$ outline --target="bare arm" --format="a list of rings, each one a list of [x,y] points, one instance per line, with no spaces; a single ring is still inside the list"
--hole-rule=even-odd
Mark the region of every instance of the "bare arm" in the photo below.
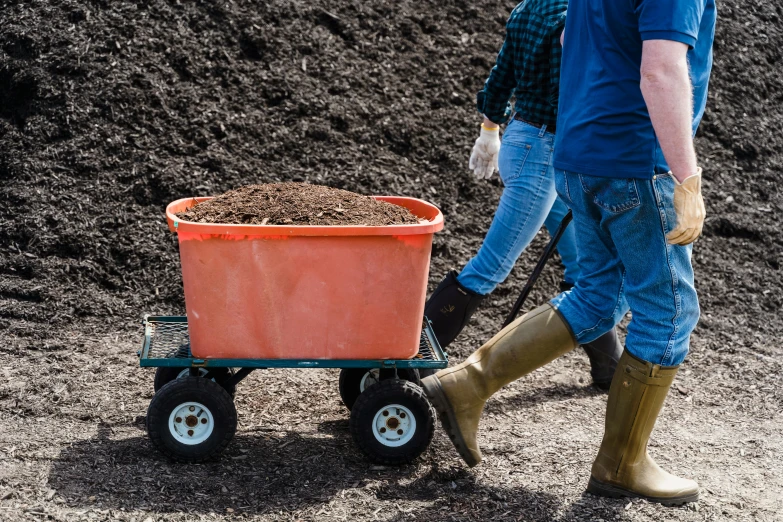
[[[654,128],[665,158],[675,178],[680,182],[697,173],[697,164],[692,135],[692,121],[693,113],[692,90],[688,69],[687,56],[688,46],[682,43],[666,40],[649,40],[643,42],[641,70],[641,89]]]

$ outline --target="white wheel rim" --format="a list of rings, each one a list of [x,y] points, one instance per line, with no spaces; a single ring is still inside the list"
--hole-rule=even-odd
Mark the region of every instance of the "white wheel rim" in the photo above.
[[[391,404],[380,409],[374,417],[372,426],[373,434],[378,442],[387,447],[398,447],[402,446],[410,441],[415,433],[416,429],[416,420],[411,410],[404,406],[397,404]]]
[[[181,404],[174,408],[169,418],[169,430],[174,439],[183,444],[188,445],[196,445],[202,443],[210,437],[214,429],[214,420],[210,410],[201,403],[193,402],[187,402]]]
[[[359,386],[360,393],[363,393],[366,389],[372,385],[377,384],[380,380],[380,371],[376,368],[365,373],[360,381]]]

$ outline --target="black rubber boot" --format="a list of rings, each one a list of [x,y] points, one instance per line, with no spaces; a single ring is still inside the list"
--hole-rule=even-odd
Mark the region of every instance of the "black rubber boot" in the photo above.
[[[615,328],[613,328],[592,342],[581,345],[587,354],[591,364],[591,374],[594,385],[598,388],[605,391],[609,390],[619,360],[623,352],[623,348],[620,343]]]
[[[425,316],[431,321],[434,333],[441,347],[445,348],[456,338],[466,325],[485,296],[473,292],[460,285],[457,279],[457,272],[451,270],[438,286],[428,300],[425,306]]]
[[[623,352],[623,348],[619,341],[615,327],[594,341],[582,345],[591,363],[591,374],[594,386],[605,391],[609,390],[618,362]],[[564,281],[560,283],[560,292],[569,291],[574,285]]]

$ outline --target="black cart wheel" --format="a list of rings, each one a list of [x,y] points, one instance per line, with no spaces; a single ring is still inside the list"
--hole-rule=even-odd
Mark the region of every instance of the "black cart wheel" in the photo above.
[[[178,367],[159,367],[156,371],[154,379],[154,389],[156,393],[167,384],[172,381],[190,376],[190,369]],[[205,377],[209,374],[211,380],[220,384],[226,389],[231,396],[235,396],[236,387],[226,385],[225,381],[235,373],[229,368],[198,368],[199,377]]]
[[[229,443],[235,434],[237,423],[237,414],[231,395],[220,385],[208,379],[187,376],[170,382],[157,392],[150,403],[146,419],[148,434],[153,445],[164,454],[179,462],[192,463],[201,462],[220,454]]]
[[[420,384],[419,374],[417,369],[398,369],[396,377],[393,369],[386,369],[346,368],[341,370],[339,380],[339,391],[342,401],[347,408],[351,410],[359,395],[371,386],[378,383],[383,380],[392,379],[398,379],[405,380]]]
[[[361,449],[372,461],[382,464],[397,465],[411,462],[427,449],[433,437],[436,412],[425,396],[421,387],[412,382],[400,380],[385,380],[369,388],[358,396],[351,413],[350,427],[353,438]]]

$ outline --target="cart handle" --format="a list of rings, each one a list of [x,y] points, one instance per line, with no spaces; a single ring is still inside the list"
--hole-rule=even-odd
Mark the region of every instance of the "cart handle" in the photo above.
[[[546,264],[551,257],[557,245],[573,217],[570,209],[561,222],[555,234],[551,239],[545,250],[523,288],[521,293],[503,324],[503,329],[514,321],[538,278],[543,270]]]

